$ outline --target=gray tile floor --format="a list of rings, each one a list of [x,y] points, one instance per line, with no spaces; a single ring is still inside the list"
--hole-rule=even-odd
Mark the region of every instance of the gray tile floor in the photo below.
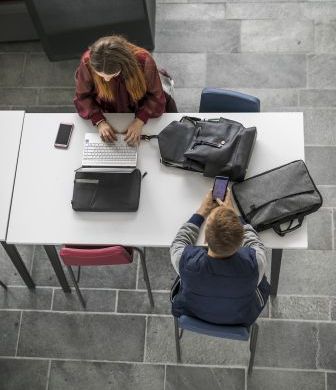
[[[263,111],[304,111],[306,161],[324,197],[324,207],[309,218],[309,250],[285,251],[280,279],[279,296],[271,302],[260,320],[260,333],[253,377],[246,379],[248,352],[246,343],[220,340],[186,333],[182,341],[183,365],[175,364],[173,329],[168,298],[168,291],[175,276],[170,264],[167,250],[163,248],[149,249],[148,264],[156,305],[154,313],[150,312],[143,281],[137,263],[128,267],[87,269],[83,272],[81,284],[88,303],[88,311],[83,313],[74,294],[66,297],[58,286],[41,247],[20,247],[21,252],[38,286],[35,293],[27,292],[4,253],[0,251],[0,276],[10,287],[7,293],[0,290],[0,390],[114,389],[163,390],[245,389],[252,390],[336,390],[336,258],[335,254],[336,194],[336,1],[256,0],[214,1],[161,0],[157,8],[157,34],[155,56],[157,62],[171,72],[176,82],[176,98],[180,111],[197,112],[201,89],[206,86],[224,87],[248,92],[261,98]],[[74,111],[72,101],[76,60],[50,64],[38,42],[0,44],[0,109],[24,108],[31,112]]]

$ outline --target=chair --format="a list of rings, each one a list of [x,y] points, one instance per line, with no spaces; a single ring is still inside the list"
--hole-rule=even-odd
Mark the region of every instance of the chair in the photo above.
[[[260,112],[260,100],[256,97],[239,92],[216,88],[204,88],[202,91],[199,111],[200,113],[211,112]]]
[[[259,326],[255,323],[250,327],[238,326],[218,325],[209,323],[189,316],[183,315],[179,317],[174,316],[175,338],[177,362],[181,363],[181,355],[180,340],[183,334],[183,330],[188,330],[197,333],[215,337],[237,340],[248,341],[250,338],[250,358],[248,368],[248,376],[252,373],[254,361]],[[181,329],[181,332],[178,330]]]
[[[137,247],[109,246],[105,247],[70,246],[65,246],[60,250],[60,255],[67,268],[74,285],[76,292],[81,303],[84,309],[86,304],[79,287],[80,271],[80,266],[118,265],[116,264],[128,264],[133,262],[135,252],[139,253],[140,261],[142,266],[144,278],[146,285],[149,299],[151,307],[154,308],[154,302],[151,289],[146,265],[145,254],[145,249],[141,249]],[[73,271],[72,266],[79,266],[78,271],[77,280]]]

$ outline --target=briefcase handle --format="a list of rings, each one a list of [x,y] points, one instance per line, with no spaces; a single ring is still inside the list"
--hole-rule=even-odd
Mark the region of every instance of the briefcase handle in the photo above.
[[[299,217],[292,220],[291,220],[289,225],[287,229],[282,230],[280,225],[284,223],[280,223],[273,226],[273,229],[278,235],[283,236],[288,233],[297,229],[302,225],[304,218],[304,216],[299,216]],[[298,222],[295,226],[292,226],[293,223],[297,218]]]

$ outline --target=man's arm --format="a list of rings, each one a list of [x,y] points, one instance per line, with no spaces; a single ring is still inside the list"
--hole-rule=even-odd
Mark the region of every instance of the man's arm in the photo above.
[[[258,265],[259,274],[258,283],[259,284],[266,271],[267,264],[267,260],[265,247],[253,227],[249,224],[244,224],[244,234],[242,246],[246,247],[250,247],[255,249],[256,254],[256,258]]]
[[[176,236],[171,245],[170,250],[171,261],[175,270],[179,275],[179,264],[182,254],[184,250],[187,245],[194,245],[196,242],[199,235],[200,227],[204,221],[204,217],[199,214],[194,214],[179,230]]]

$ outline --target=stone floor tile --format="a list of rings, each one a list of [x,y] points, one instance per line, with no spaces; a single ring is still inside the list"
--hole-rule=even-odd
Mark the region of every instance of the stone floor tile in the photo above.
[[[330,306],[331,316],[331,320],[336,321],[336,297],[334,297],[330,299]]]
[[[315,23],[315,53],[336,53],[336,22],[334,21],[328,23]]]
[[[277,297],[271,300],[271,317],[275,318],[288,319],[320,320],[329,320],[329,299],[325,297],[318,297],[284,296],[278,295]]]
[[[186,21],[199,22],[205,21],[207,20],[212,22],[216,20],[223,20],[225,17],[225,4],[206,4],[208,3],[200,4],[192,4],[158,4],[156,12],[156,21],[159,28],[162,23],[163,22],[168,20],[184,22]]]
[[[325,382],[324,373],[320,372],[295,371],[275,370],[266,370],[255,368],[250,378],[249,376],[247,381],[248,385],[246,389],[251,390],[300,390],[325,390]]]
[[[313,20],[317,22],[324,22],[336,19],[336,4],[332,1],[326,0],[328,1],[318,1],[310,0],[308,1],[302,2],[301,7],[302,17]]]
[[[5,53],[0,55],[0,86],[11,87],[16,87],[21,85],[22,81],[22,75],[25,59],[25,54],[19,53]]]
[[[207,64],[207,73],[206,84],[219,87],[232,88],[287,88],[302,87],[306,86],[306,63],[305,56],[300,54],[251,53],[245,53],[233,54],[225,53],[221,54],[215,53],[208,57]],[[217,72],[219,68],[222,72]]]
[[[327,373],[327,390],[335,390],[336,388],[336,373],[329,373],[331,372]]]
[[[0,52],[42,52],[43,48],[40,41],[25,41],[23,42],[1,42],[0,45]]]
[[[331,250],[333,245],[332,240],[332,209],[321,208],[316,212],[312,214],[307,217],[308,227],[308,249],[326,249]]]
[[[54,62],[49,61],[49,60],[44,53],[29,53],[27,56],[27,61],[24,74],[23,82],[25,86],[36,86],[40,87],[47,86],[49,87],[54,86],[59,87],[74,86],[74,77],[75,71],[79,64],[79,60],[70,60]]]
[[[64,106],[54,105],[56,106],[43,106],[40,105],[36,106],[29,106],[25,108],[28,114],[29,113],[77,113],[76,109],[74,105]]]
[[[162,53],[154,52],[153,56],[158,65],[166,69],[174,79],[176,88],[186,88],[203,87],[205,86],[206,64],[206,53]],[[181,72],[182,68],[184,72]]]
[[[336,171],[334,168],[336,165],[336,147],[330,146],[318,147],[310,146],[306,146],[305,149],[305,161],[315,183],[315,184],[328,185],[336,185]]]
[[[307,85],[310,88],[316,88],[320,89],[325,88],[327,89],[336,88],[336,79],[334,76],[336,72],[336,54],[316,54],[308,56]]]
[[[315,107],[336,107],[336,89],[299,89],[299,106],[311,106],[315,108],[312,109],[313,113],[315,111],[323,113],[322,110],[320,112],[317,108],[317,111]],[[323,137],[323,133],[319,135]],[[305,112],[307,111],[309,110],[305,110]],[[332,110],[329,111],[332,112]]]
[[[324,109],[314,108],[312,109],[304,109],[304,127],[305,145],[324,145],[329,146],[336,145],[336,109]],[[335,97],[336,99],[336,92]]]
[[[307,250],[285,250],[283,253],[283,258],[281,267],[278,294],[301,295],[319,295],[336,296],[336,285],[334,282],[336,279],[336,265],[335,252],[331,251]]]
[[[332,323],[319,323],[319,330],[318,337],[319,345],[318,354],[316,359],[317,363],[317,367],[319,368],[336,371],[336,322]]]
[[[317,323],[313,322],[305,322],[274,320],[259,320],[259,327],[260,325],[255,360],[255,365],[265,367],[293,368],[306,369],[316,369],[316,356],[318,348],[317,337]]]
[[[170,290],[177,276],[177,275],[171,264],[170,256],[169,252],[169,248],[164,248],[155,247],[151,248],[146,248],[146,260],[149,277],[152,290]],[[142,269],[140,269],[139,275],[138,288],[142,289],[146,288],[143,278]]]
[[[14,356],[15,354],[18,336],[19,327],[20,319],[20,311],[1,311],[0,314],[0,356]]]
[[[81,288],[82,294],[86,303],[86,309],[83,309],[81,305],[78,297],[74,289],[72,288],[72,294],[66,294],[60,289],[55,289],[52,310],[59,311],[76,311],[99,312],[115,312],[115,307],[116,291],[112,290],[94,290]]]
[[[199,111],[200,100],[201,96],[202,89],[200,88],[176,88],[175,91],[174,98],[176,102],[177,106],[179,112],[184,113],[194,113]]]
[[[301,9],[299,3],[293,3],[289,4],[288,2],[284,3],[276,2],[277,3],[267,2],[249,2],[247,0],[240,2],[230,2],[226,3],[226,19],[238,19],[242,20],[247,19],[255,19],[259,20],[266,19],[300,19],[301,13]]]
[[[0,359],[0,378],[1,390],[45,390],[46,388],[49,361],[35,360],[13,359]]]
[[[139,316],[100,314],[73,313],[33,312],[23,312],[18,352],[18,356],[55,358],[105,360],[118,361],[129,361],[138,362],[143,360],[145,327],[145,316]]]
[[[0,258],[1,280],[9,285],[25,285],[22,279],[1,245],[0,246]],[[17,245],[17,248],[29,272],[31,268],[32,259],[34,248],[34,246],[26,245]]]
[[[122,390],[164,390],[164,367],[159,365],[155,365],[111,363],[89,362],[53,361],[51,367],[50,377],[48,390],[62,390],[66,389],[77,390],[101,390],[105,389]]]
[[[129,290],[125,291],[118,291],[118,306],[117,311],[121,313],[144,313],[167,314],[171,314],[171,309],[170,296],[169,292],[153,292],[153,296],[155,304],[154,310],[151,308],[148,297],[147,291]]]
[[[75,88],[74,86],[71,88],[41,88],[39,95],[39,105],[52,105],[65,106],[69,105],[73,106],[73,100],[75,93]]]
[[[38,90],[33,88],[0,88],[0,105],[11,105],[14,103],[18,105],[27,105],[25,104],[35,105],[37,102]]]
[[[245,390],[245,371],[241,369],[194,367],[177,366],[167,366],[165,390],[202,390],[206,389],[217,390]]]
[[[35,288],[34,290],[30,290],[25,287],[8,287],[7,290],[0,289],[0,309],[17,309],[24,310],[22,309],[37,310],[49,310],[51,306],[52,293],[52,289],[40,288]]]
[[[192,21],[167,20],[159,23],[156,32],[156,52],[188,53],[211,52],[234,53],[240,51],[240,22],[236,20]]]
[[[241,26],[241,52],[296,52],[300,53],[305,52],[311,52],[314,47],[314,27],[313,22],[309,21],[296,20],[291,23],[288,23],[288,19],[275,20],[243,20]]]
[[[181,340],[181,348],[182,362],[186,364],[219,365],[238,365],[247,366],[249,355],[247,342],[230,340],[217,338],[201,335],[187,331],[185,331]],[[145,362],[176,363],[174,328],[173,317],[157,317],[148,317],[147,329]]]
[[[81,272],[80,287],[99,288],[122,288],[126,289],[131,288],[135,288],[136,276],[137,262],[127,265],[88,267],[82,267]],[[53,286],[59,287],[59,283],[48,259],[44,251],[43,247],[37,245],[34,257],[33,271],[32,274],[34,279],[38,285]],[[74,269],[77,273],[77,269],[75,266]],[[67,270],[64,268],[67,277]]]
[[[263,89],[235,88],[235,90],[254,96],[259,97],[261,104],[261,111],[263,111],[268,107],[272,107],[277,106],[281,107],[288,106],[298,106],[298,93],[297,89]]]
[[[336,186],[332,186],[320,185],[322,186],[318,186],[318,190],[319,190],[323,198],[323,207],[331,207],[336,208]]]

